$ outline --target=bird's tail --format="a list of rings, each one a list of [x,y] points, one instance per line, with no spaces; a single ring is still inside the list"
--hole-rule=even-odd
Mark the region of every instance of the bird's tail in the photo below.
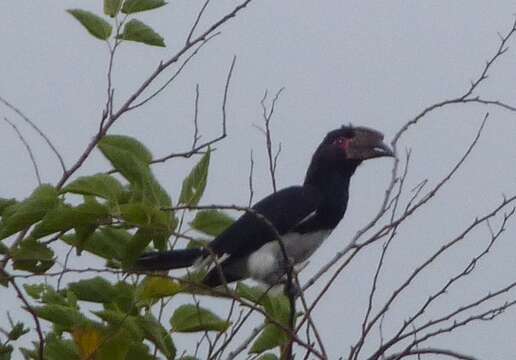
[[[152,271],[185,268],[190,266],[206,255],[206,249],[196,248],[194,249],[188,249],[172,250],[164,252],[153,252],[144,254],[138,258],[133,266],[133,270],[147,270]]]

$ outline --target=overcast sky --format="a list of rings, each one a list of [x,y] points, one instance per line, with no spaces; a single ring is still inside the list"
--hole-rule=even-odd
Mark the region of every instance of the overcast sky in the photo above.
[[[383,131],[389,141],[398,128],[428,105],[463,93],[498,47],[498,32],[505,33],[512,24],[516,7],[515,0],[397,1],[359,1],[257,0],[223,29],[223,33],[204,48],[173,85],[151,103],[121,118],[110,132],[134,136],[144,142],[156,156],[187,149],[191,142],[195,83],[200,85],[199,123],[203,140],[219,135],[220,111],[226,73],[234,54],[238,56],[228,103],[228,138],[218,145],[212,163],[204,203],[247,204],[249,160],[251,149],[255,155],[255,200],[271,192],[262,134],[252,125],[261,123],[260,100],[266,88],[273,92],[285,86],[272,124],[274,140],[283,144],[278,167],[279,187],[301,183],[311,154],[326,132],[343,124],[367,125]],[[105,99],[106,45],[88,35],[64,9],[83,8],[101,14],[101,1],[54,1],[0,1],[0,95],[19,107],[49,135],[70,165],[75,161],[96,131]],[[389,254],[378,294],[383,300],[419,262],[476,217],[496,205],[503,195],[516,193],[516,113],[475,105],[457,105],[428,116],[404,138],[400,146],[414,151],[408,182],[412,186],[427,178],[434,183],[454,165],[470,142],[488,109],[492,113],[478,145],[465,165],[434,202],[403,227]],[[378,257],[378,247],[362,253],[323,300],[315,317],[332,359],[345,354],[357,336],[372,273]],[[180,48],[201,1],[171,1],[165,8],[138,16],[164,37],[168,48],[153,48],[135,44],[123,45],[115,62],[114,80],[118,105],[143,81],[159,62]],[[349,210],[340,226],[313,257],[302,278],[307,279],[363,226],[378,208],[390,175],[391,160],[379,159],[363,165],[352,180]],[[516,228],[511,225],[498,245],[468,281],[462,282],[431,310],[436,314],[514,280]],[[432,343],[477,355],[479,359],[504,360],[516,357],[516,311],[510,311],[495,322],[483,322]],[[387,330],[396,328],[403,320],[407,309],[412,309],[489,241],[484,227],[422,277],[403,300],[396,303],[387,319]],[[23,146],[7,124],[0,121],[0,163],[4,175],[0,184],[0,197],[26,197],[36,185],[33,170]],[[516,104],[516,42],[513,47],[495,66],[478,93],[486,98]],[[43,142],[6,107],[0,106],[0,116],[17,123],[33,147],[44,181],[54,183],[60,176],[58,163]],[[163,186],[177,199],[181,182],[193,161],[178,160],[153,167]],[[201,28],[229,9],[237,1],[219,0],[210,5]],[[108,169],[108,164],[95,152],[78,174],[88,174]],[[2,311],[20,306],[11,289],[0,288],[3,299],[9,304]],[[78,266],[87,264],[89,259],[76,259]]]

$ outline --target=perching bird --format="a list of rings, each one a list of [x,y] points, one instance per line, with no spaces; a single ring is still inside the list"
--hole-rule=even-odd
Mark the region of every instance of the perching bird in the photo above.
[[[344,126],[328,133],[313,155],[303,186],[292,186],[273,193],[252,206],[253,212],[247,212],[212,241],[207,248],[187,249],[148,253],[137,259],[134,269],[143,270],[163,270],[185,268],[216,255],[219,265],[212,268],[203,280],[204,284],[211,287],[247,278],[274,285],[284,280],[289,264],[299,265],[306,261],[329,235],[343,217],[347,207],[350,180],[356,169],[364,160],[395,155],[383,141],[383,135],[375,130],[363,127]],[[280,235],[289,260],[285,259],[283,250],[276,235]]]

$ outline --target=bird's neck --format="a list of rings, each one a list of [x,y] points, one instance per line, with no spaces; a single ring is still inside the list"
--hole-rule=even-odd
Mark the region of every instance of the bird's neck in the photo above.
[[[335,227],[342,218],[346,210],[348,201],[350,180],[358,164],[352,164],[347,167],[336,168],[331,166],[327,167],[320,163],[315,166],[310,166],[309,170],[305,179],[304,185],[314,187],[322,194],[322,202],[318,209],[318,214],[328,221],[327,227]]]

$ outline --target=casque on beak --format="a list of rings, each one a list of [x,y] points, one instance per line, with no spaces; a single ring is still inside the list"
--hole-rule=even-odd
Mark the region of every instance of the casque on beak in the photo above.
[[[384,137],[382,133],[373,129],[362,127],[354,128],[355,135],[351,140],[347,152],[346,150],[348,159],[365,160],[382,157],[394,157],[394,153],[390,147],[385,143],[383,141]]]

